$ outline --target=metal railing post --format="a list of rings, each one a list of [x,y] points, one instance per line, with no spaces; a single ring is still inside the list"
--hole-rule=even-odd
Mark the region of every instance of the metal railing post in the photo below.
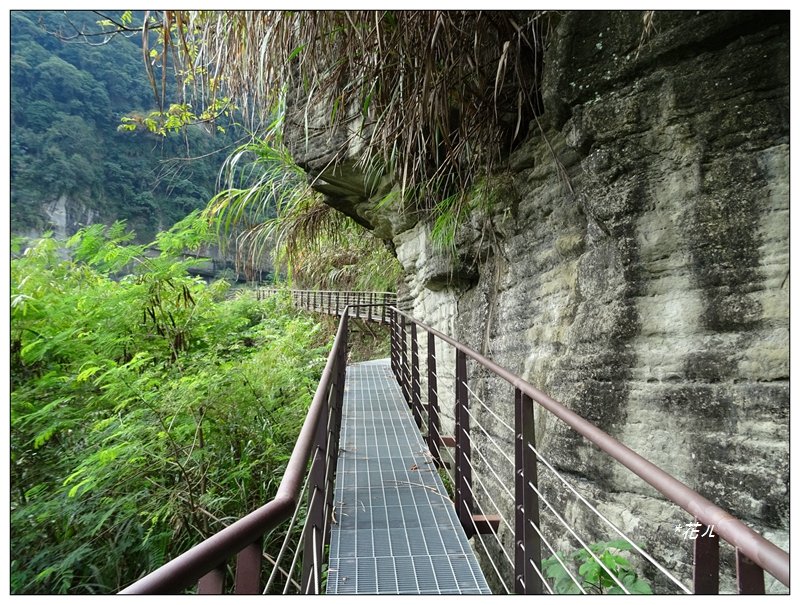
[[[342,313],[342,309],[340,305],[340,293],[338,290],[336,293],[336,315],[341,315]]]
[[[224,590],[224,583],[226,570],[224,565],[212,570],[200,578],[197,584],[197,590],[199,595],[221,595]]]
[[[397,329],[397,316],[394,309],[389,309],[390,349],[390,363],[393,374],[397,380],[399,378],[398,367],[398,356]]]
[[[439,448],[440,444],[440,430],[438,392],[436,368],[435,345],[435,338],[433,334],[428,331],[428,347],[427,370],[428,396],[428,446],[437,468],[442,468],[441,456]]]
[[[373,310],[372,306],[374,299],[374,294],[370,291],[369,298],[369,302],[370,306],[368,308],[368,317],[367,317],[369,321],[372,321],[372,310]]]
[[[694,594],[719,594],[719,537],[701,523],[693,547],[693,588]]]
[[[248,546],[237,555],[234,590],[235,594],[260,594],[260,581],[262,558],[262,540],[260,536],[257,540]]]
[[[739,594],[765,594],[764,570],[757,564],[750,559],[737,547],[736,550],[736,566],[737,586]]]
[[[466,386],[467,377],[466,354],[458,348],[456,352],[455,417],[456,440],[455,455],[455,504],[458,517],[464,530],[468,537],[474,536],[475,530],[472,518],[473,500],[472,494],[471,449],[469,435],[468,394]]]
[[[542,594],[543,588],[540,578],[533,569],[541,569],[541,539],[531,525],[539,526],[539,503],[538,496],[532,486],[538,487],[538,473],[536,455],[530,448],[535,446],[535,432],[533,400],[517,388],[515,392],[515,583],[515,594]]]
[[[422,417],[421,412],[419,359],[417,337],[417,324],[412,322],[411,327],[411,404],[413,416],[418,427],[422,429]]]
[[[335,505],[333,489],[338,462],[338,458],[346,375],[347,353],[347,341],[349,325],[347,314],[342,312],[343,337],[340,348],[336,353],[336,363],[333,370],[332,399],[332,408],[330,424],[327,428],[329,436],[329,460],[326,466],[326,486],[331,485],[326,502],[328,511],[333,511]],[[323,544],[328,544],[330,539],[331,524],[327,523],[329,515],[326,515],[326,529]]]
[[[387,300],[387,296],[384,292],[383,297],[383,301],[381,315],[381,324],[386,324],[386,318]]]
[[[312,451],[312,457],[313,463],[310,470],[310,476],[308,490],[308,509],[306,521],[306,530],[303,548],[303,569],[301,586],[305,588],[309,584],[309,579],[314,573],[314,550],[318,560],[322,560],[322,540],[315,546],[313,539],[315,528],[321,536],[325,528],[325,488],[326,474],[327,424],[329,412],[329,398],[325,397],[317,424],[315,435],[315,445]]]
[[[410,405],[410,396],[408,388],[408,365],[407,344],[405,332],[405,326],[406,322],[405,317],[401,314],[400,319],[399,331],[401,356],[400,371],[401,375],[400,386],[407,405]]]

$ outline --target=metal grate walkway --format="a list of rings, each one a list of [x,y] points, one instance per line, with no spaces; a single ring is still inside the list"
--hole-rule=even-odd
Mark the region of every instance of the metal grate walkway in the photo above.
[[[331,531],[327,594],[491,594],[429,453],[390,369],[389,359],[348,365],[344,399],[339,458],[334,497],[336,522]]]

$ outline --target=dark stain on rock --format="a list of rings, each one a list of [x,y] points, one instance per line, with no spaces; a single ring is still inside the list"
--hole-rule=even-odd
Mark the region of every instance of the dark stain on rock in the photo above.
[[[737,367],[737,361],[733,355],[724,351],[708,351],[689,352],[684,362],[684,374],[687,379],[693,381],[711,383],[717,383],[729,378],[735,374]]]
[[[759,210],[756,181],[763,178],[754,158],[733,157],[714,161],[706,167],[702,193],[695,201],[687,226],[692,255],[693,272],[704,298],[706,308],[701,320],[707,329],[720,332],[730,332],[755,327],[761,314],[760,304],[747,294],[747,289],[757,289],[762,279],[759,270]]]
[[[629,343],[640,331],[641,325],[635,300],[642,287],[643,278],[635,230],[638,216],[646,205],[647,189],[638,178],[612,183],[612,196],[616,203],[600,207],[588,201],[583,206],[590,223],[602,225],[587,245],[578,267],[577,292],[581,298],[567,343],[567,349],[550,376],[548,388],[559,394],[564,404],[603,430],[613,435],[626,424],[631,375],[636,360]],[[547,451],[555,456],[554,463],[571,472],[584,476],[602,489],[615,490],[610,458],[569,428],[559,426],[547,435]],[[587,191],[584,200],[593,200],[595,192]]]
[[[672,416],[684,418],[708,428],[709,423],[718,425],[722,423],[731,423],[735,408],[731,399],[724,388],[713,384],[687,384],[679,386],[668,386],[659,401],[661,407]]]
[[[761,305],[751,297],[740,292],[731,292],[729,287],[713,290],[706,290],[707,304],[703,317],[704,325],[708,328],[719,332],[736,331],[745,328],[755,327],[761,315]]]
[[[759,455],[758,448],[741,441],[734,443],[724,434],[709,433],[690,447],[696,458],[710,461],[698,468],[694,488],[702,495],[739,518],[765,524],[774,527],[781,527],[788,523],[788,497],[789,463],[788,456],[783,464],[772,464],[760,468],[745,461]],[[746,463],[750,466],[745,472],[742,467]]]

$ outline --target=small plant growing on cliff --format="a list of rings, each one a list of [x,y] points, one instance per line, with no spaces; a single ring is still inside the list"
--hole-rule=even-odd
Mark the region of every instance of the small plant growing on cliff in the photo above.
[[[609,570],[631,594],[652,594],[650,583],[640,577],[629,560],[619,553],[632,550],[633,546],[625,540],[618,540],[592,544],[589,547],[596,558],[585,549],[580,549],[568,555],[559,552],[558,556],[566,565],[578,566],[577,573],[572,567],[572,575],[581,577],[583,590],[591,594],[624,594],[623,590],[608,572]],[[542,570],[546,577],[550,579],[555,594],[580,594],[580,588],[555,555],[542,561]],[[597,559],[603,562],[608,571],[602,567]]]

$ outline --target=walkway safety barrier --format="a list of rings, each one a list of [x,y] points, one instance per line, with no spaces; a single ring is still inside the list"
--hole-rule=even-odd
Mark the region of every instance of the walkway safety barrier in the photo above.
[[[196,585],[198,594],[220,594],[224,593],[229,558],[236,557],[234,587],[235,594],[270,594],[274,592],[315,594],[322,588],[324,547],[328,540],[333,499],[333,484],[338,456],[338,444],[347,354],[348,314],[344,313],[341,318],[331,351],[304,423],[274,499],[123,590],[122,594],[153,594],[176,593]],[[272,569],[264,584],[262,540],[264,535],[289,521],[279,554],[271,561]],[[293,537],[298,539],[291,564],[285,565],[284,558],[292,545]],[[295,571],[301,554],[301,573],[295,578]],[[298,537],[296,527],[302,528]]]
[[[453,474],[454,505],[463,528],[479,548],[498,555],[486,557],[499,591],[522,594],[557,593],[554,578],[543,570],[543,560],[558,561],[574,584],[574,592],[592,592],[592,587],[566,561],[551,530],[559,525],[558,535],[573,537],[613,582],[610,592],[630,593],[631,584],[580,536],[563,509],[563,497],[571,497],[597,519],[597,524],[628,543],[649,567],[649,576],[659,586],[672,586],[672,592],[714,594],[720,591],[720,537],[735,550],[736,587],[739,593],[764,594],[764,571],[789,587],[789,555],[710,501],[526,381],[463,344],[399,310],[391,293],[363,293],[292,291],[293,302],[300,308],[341,315],[338,330],[317,390],[275,499],[128,587],[123,593],[135,594],[180,592],[196,585],[200,594],[222,594],[229,560],[235,556],[234,592],[246,594],[288,592],[311,594],[324,592],[324,560],[334,510],[333,485],[338,457],[343,395],[346,375],[348,323],[353,316],[389,323],[391,346],[390,365],[417,424],[424,435],[433,463]],[[536,445],[536,420],[546,413],[566,425],[576,438],[585,439],[683,510],[695,532],[691,589],[672,565],[660,562],[599,510],[602,506],[581,492]],[[513,426],[476,393],[480,390],[472,379],[479,371],[506,385],[514,417]],[[279,553],[263,568],[262,538],[279,527],[285,538]],[[562,507],[542,483],[562,485]],[[442,434],[444,416],[452,420],[453,435]],[[270,296],[274,291],[262,290],[258,297]],[[505,468],[498,468],[490,459],[499,460]],[[387,296],[372,303],[376,294]],[[291,563],[284,562],[293,548]]]
[[[397,294],[390,292],[381,292],[306,290],[291,290],[292,302],[298,308],[314,312],[340,316],[343,309],[349,307],[348,313],[352,317],[387,324],[388,320],[387,311],[390,307],[397,306]],[[257,297],[261,299],[286,291],[274,288],[258,288]]]
[[[507,592],[535,594],[556,592],[552,580],[542,572],[542,558],[554,557],[574,582],[575,592],[589,592],[582,578],[577,578],[543,531],[540,514],[547,513],[563,534],[570,534],[615,583],[617,592],[629,593],[629,589],[566,520],[553,501],[540,487],[538,473],[546,471],[597,518],[597,523],[625,541],[680,593],[717,594],[720,588],[720,536],[734,547],[738,593],[763,594],[765,590],[764,570],[789,587],[789,555],[713,503],[598,428],[519,377],[470,348],[395,308],[390,310],[392,368],[420,429],[426,432],[430,452],[438,464],[454,467],[455,505],[467,535],[475,535],[486,552],[499,552],[497,560],[487,557],[498,582]],[[563,476],[536,445],[535,406],[563,422],[574,431],[688,513],[693,540],[693,591],[607,518]],[[513,427],[479,396],[469,378],[468,360],[508,385],[514,416]],[[439,395],[443,377],[454,389],[454,436],[442,435],[440,402],[448,402]],[[439,367],[447,348],[455,358],[454,375],[444,376]],[[500,470],[488,460],[491,447],[495,457],[509,466]],[[513,459],[501,444],[513,442]],[[502,510],[514,510],[513,519],[505,519]],[[514,577],[502,571],[506,562]],[[491,420],[492,428],[487,428],[481,418]],[[498,388],[492,388],[495,402]],[[428,385],[423,395],[423,381]]]

